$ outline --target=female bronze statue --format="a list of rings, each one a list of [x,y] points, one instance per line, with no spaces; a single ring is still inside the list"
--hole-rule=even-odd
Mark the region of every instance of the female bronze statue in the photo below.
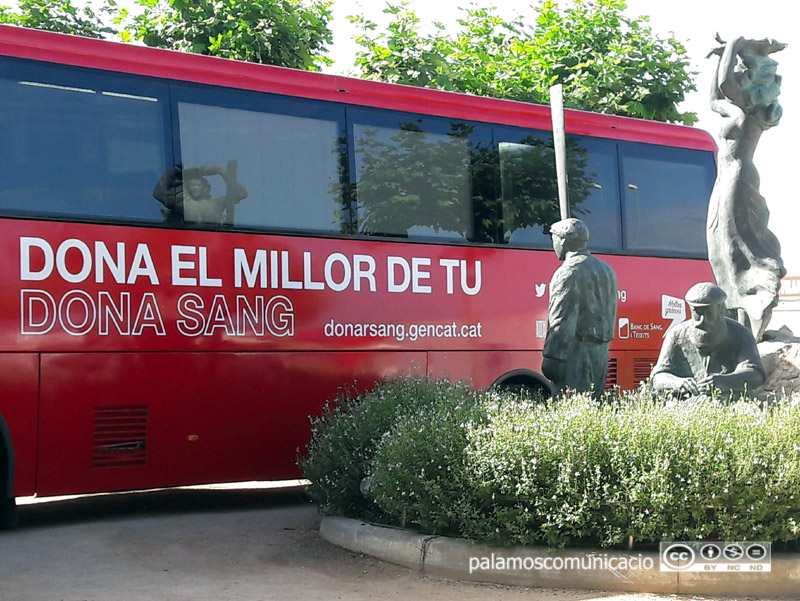
[[[770,39],[750,40],[741,37],[725,43],[717,36],[721,46],[708,55],[717,55],[721,58],[713,80],[711,103],[713,110],[726,118],[719,137],[718,174],[710,201],[707,226],[709,258],[717,283],[727,294],[727,309],[737,310],[739,322],[749,326],[756,340],[760,341],[778,300],[779,281],[786,273],[780,254],[780,243],[768,227],[769,210],[759,191],[759,176],[753,161],[755,150],[763,131],[778,124],[783,110],[777,100],[780,90],[781,77],[776,74],[777,62],[769,56],[787,46]]]

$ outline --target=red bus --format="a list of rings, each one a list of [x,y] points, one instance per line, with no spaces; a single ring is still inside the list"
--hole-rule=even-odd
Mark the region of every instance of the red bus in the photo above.
[[[559,217],[548,107],[380,83],[0,26],[0,246],[3,259],[0,299],[0,496],[49,495],[297,477],[296,450],[309,439],[309,417],[348,382],[364,386],[391,374],[410,371],[470,380],[478,387],[501,385],[549,389],[539,372],[547,315],[547,283],[558,264],[546,228]],[[609,384],[631,389],[647,376],[668,326],[687,317],[682,295],[696,281],[710,279],[704,236],[706,207],[715,176],[714,141],[704,132],[680,126],[567,110],[566,117],[572,214],[589,225],[589,247],[615,267],[619,282],[619,334],[612,344]]]

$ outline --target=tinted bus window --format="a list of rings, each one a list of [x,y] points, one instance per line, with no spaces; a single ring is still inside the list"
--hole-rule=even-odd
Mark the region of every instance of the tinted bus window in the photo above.
[[[619,252],[622,247],[622,232],[619,184],[619,174],[616,143],[612,141],[589,137],[567,135],[567,156],[569,180],[569,194],[572,216],[582,219],[590,231],[589,248],[593,251]]]
[[[183,188],[182,210],[184,222],[211,225],[231,225],[249,228],[340,233],[343,227],[341,171],[341,158],[343,110],[333,110],[342,120],[268,112],[232,107],[178,102]],[[269,109],[270,103],[262,97],[261,104]]]
[[[500,172],[500,196],[498,216],[504,242],[516,245],[544,248],[550,247],[549,226],[559,219],[558,193],[552,137],[545,132],[504,131],[497,128],[495,132],[498,147]]]
[[[474,230],[472,163],[482,147],[477,138],[489,139],[489,129],[458,122],[390,113],[381,115],[352,110],[355,122],[352,128],[357,205],[357,232],[364,234],[463,242],[472,239]]]
[[[0,208],[5,214],[24,214],[160,222],[164,219],[159,205],[152,197],[153,188],[168,161],[166,157],[165,88],[151,83],[139,85],[123,78],[85,74],[77,70],[28,67],[23,74],[6,76],[0,79]]]
[[[500,209],[498,217],[504,234],[503,241],[510,244],[538,248],[550,248],[549,225],[560,219],[558,192],[552,136],[549,132],[514,130],[506,128],[495,128],[500,167]],[[584,221],[591,232],[590,247],[598,251],[618,251],[621,247],[621,231],[618,174],[615,144],[611,141],[571,135],[567,137],[569,193],[571,215]]]
[[[628,143],[619,145],[622,169],[624,232],[625,250],[631,254],[655,255],[702,258],[706,256],[705,231],[708,204],[715,177],[714,159],[711,152]]]

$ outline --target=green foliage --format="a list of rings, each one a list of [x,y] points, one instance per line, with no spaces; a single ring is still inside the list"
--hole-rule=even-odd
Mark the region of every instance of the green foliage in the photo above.
[[[546,544],[557,548],[577,541],[609,547],[623,545],[630,536],[641,544],[672,540],[720,539],[796,542],[800,537],[800,502],[800,403],[782,399],[770,405],[752,401],[730,403],[714,399],[688,406],[642,392],[596,402],[585,394],[544,402],[486,392],[471,393],[463,386],[411,378],[379,386],[361,400],[351,399],[340,409],[316,420],[310,454],[303,467],[312,484],[313,498],[330,512],[375,518],[428,533],[445,533],[502,544]],[[358,489],[362,481],[371,482],[366,494]]]
[[[467,453],[469,429],[486,422],[486,413],[479,396],[462,383],[452,384],[446,381],[440,381],[435,384],[438,393],[430,401],[399,417],[377,446],[371,465],[372,487],[368,493],[382,512],[404,526],[414,525],[426,532],[458,534],[473,520],[481,518],[474,510],[478,500],[471,497],[470,474]]]
[[[370,36],[378,27],[375,23],[361,16],[349,16],[348,19],[362,29],[362,34],[354,37],[355,41],[365,49],[357,55],[356,63],[365,78],[388,82],[445,89],[453,89],[448,87],[445,48],[441,45],[447,38],[442,35],[434,36],[424,36],[419,33],[420,21],[415,12],[409,9],[405,1],[397,5],[389,4],[383,12],[394,16],[393,20],[388,26],[388,32]],[[444,26],[438,22],[433,24],[437,30],[444,31]]]
[[[125,10],[119,8],[114,0],[106,0],[96,11],[91,5],[82,2],[80,7],[73,5],[71,0],[19,0],[16,10],[6,6],[0,6],[0,23],[95,38],[104,38],[116,34],[117,30],[103,21],[117,22],[126,14]]]
[[[145,10],[134,18],[133,24],[123,33],[123,39],[144,41],[145,45],[248,61],[317,71],[320,64],[330,64],[330,60],[324,56],[326,46],[332,42],[332,33],[327,26],[331,15],[330,0],[193,0],[137,0]]]
[[[403,234],[413,227],[419,225],[466,234],[470,231],[472,220],[467,166],[471,163],[466,137],[469,133],[456,126],[446,136],[421,132],[417,122],[403,123],[403,129],[394,131],[389,139],[376,128],[367,128],[357,139],[358,151],[361,157],[358,188],[359,208],[359,232]]]
[[[517,143],[501,143],[499,152],[487,144],[470,142],[471,125],[452,121],[448,131],[424,131],[418,119],[400,124],[399,130],[356,126],[354,140],[357,155],[358,185],[352,198],[358,203],[354,212],[358,215],[357,228],[358,233],[404,235],[418,226],[479,241],[504,241],[520,228],[537,227],[546,232],[549,225],[560,219],[553,144],[550,137],[529,136]],[[588,169],[587,152],[576,139],[570,137],[566,142],[570,159],[568,167],[571,214],[579,216],[587,212],[583,205],[597,176]],[[337,216],[344,223],[344,212]],[[501,194],[497,196],[498,182]]]
[[[558,196],[558,184],[555,175],[555,153],[552,140],[530,136],[518,144],[500,145],[500,166],[501,194],[497,202],[498,226],[508,233],[520,228],[533,226],[541,228],[543,233],[549,234],[549,226],[560,219]],[[596,174],[588,171],[587,150],[574,139],[570,138],[566,140],[567,152],[570,159],[567,165],[570,208],[570,215],[579,217],[588,211],[581,205],[589,195]]]
[[[333,39],[328,24],[331,17],[331,0],[137,0],[138,10],[131,11],[119,7],[115,0],[96,0],[97,9],[86,3],[77,8],[70,0],[19,0],[19,8],[0,7],[0,23],[4,23],[96,38],[118,37],[125,42],[139,41],[151,46],[261,63],[311,70],[315,70],[332,62],[325,54]]]
[[[370,475],[370,465],[378,444],[389,432],[396,421],[426,405],[436,405],[441,397],[448,398],[451,390],[458,387],[445,380],[430,381],[416,377],[398,377],[362,394],[356,394],[350,389],[333,403],[326,405],[322,416],[312,417],[312,438],[305,455],[299,457],[298,462],[305,475],[312,483],[308,490],[311,498],[327,512],[362,517],[381,513],[360,491],[363,481]]]
[[[355,40],[362,48],[355,63],[365,78],[524,101],[548,103],[550,86],[560,82],[564,87],[565,104],[576,108],[690,125],[697,120],[695,113],[681,113],[676,108],[687,92],[695,89],[685,48],[675,37],[663,39],[654,34],[646,17],[629,18],[624,14],[626,0],[571,0],[564,9],[555,0],[539,0],[536,20],[517,17],[506,22],[494,13],[494,9],[474,8],[466,10],[466,17],[457,21],[461,29],[453,36],[446,35],[442,23],[434,23],[434,33],[421,34],[420,21],[407,2],[388,4],[385,12],[393,18],[386,32],[377,32],[376,24],[361,17],[349,17],[363,31]]]

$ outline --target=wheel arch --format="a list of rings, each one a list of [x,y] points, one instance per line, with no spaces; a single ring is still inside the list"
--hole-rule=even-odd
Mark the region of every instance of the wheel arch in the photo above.
[[[493,389],[527,389],[533,392],[538,391],[542,392],[545,396],[552,396],[553,391],[551,383],[542,375],[532,370],[526,369],[516,369],[505,373],[496,379],[490,388]]]

